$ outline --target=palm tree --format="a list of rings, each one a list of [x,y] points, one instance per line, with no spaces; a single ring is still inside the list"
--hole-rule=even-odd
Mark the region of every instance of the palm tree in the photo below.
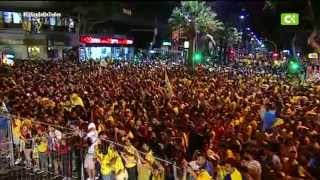
[[[314,50],[319,51],[320,49],[320,42],[316,40],[316,37],[319,36],[319,24],[316,23],[317,21],[315,14],[316,12],[318,13],[320,12],[316,11],[313,10],[317,8],[315,7],[319,7],[319,2],[317,2],[318,4],[318,6],[314,5],[313,7],[312,2],[311,0],[308,0],[308,9],[310,13],[311,19],[313,26],[313,32],[309,35],[308,42],[308,43]]]
[[[174,31],[175,29],[182,28],[186,33],[187,37],[191,46],[188,53],[188,65],[192,65],[192,58],[196,48],[197,44],[197,35],[203,35],[212,34],[218,30],[222,29],[223,23],[216,18],[217,14],[204,2],[192,1],[182,1],[180,6],[174,8],[170,18],[169,19],[169,23]]]
[[[238,30],[238,29],[228,24],[226,24],[223,29],[218,31],[218,33],[216,33],[216,39],[219,39],[219,54],[220,62],[226,62],[227,53],[227,49],[233,47],[235,47],[240,43],[241,39],[241,34]]]

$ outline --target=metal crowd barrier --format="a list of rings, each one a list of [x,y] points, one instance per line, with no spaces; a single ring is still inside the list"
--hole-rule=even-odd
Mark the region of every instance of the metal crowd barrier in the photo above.
[[[69,151],[66,153],[57,153],[59,152],[51,153],[36,153],[36,138],[29,139],[25,139],[25,141],[17,141],[20,143],[14,143],[12,129],[12,117],[8,114],[0,116],[0,117],[5,117],[1,119],[2,122],[6,118],[6,122],[7,124],[6,128],[2,127],[0,129],[0,140],[1,138],[0,147],[0,180],[4,179],[17,180],[46,180],[65,179],[81,179],[81,166],[82,160],[79,160],[78,164],[80,164],[79,168],[78,173],[73,169],[70,168],[74,167],[77,165],[71,166],[76,163],[72,161],[78,160],[74,154],[74,148],[70,147]],[[29,140],[32,142],[32,147],[26,149],[25,142]],[[44,125],[44,123],[33,121],[32,123],[36,124],[38,123]],[[68,129],[69,134],[64,132],[65,135],[70,135],[72,132]],[[67,144],[73,144],[67,141],[71,138],[66,137]],[[47,126],[54,126],[56,125],[51,125],[47,124]]]
[[[47,180],[52,179],[75,180],[77,179],[82,180],[87,179],[84,167],[85,148],[75,148],[72,135],[75,133],[71,129],[47,123],[36,121],[32,121],[32,125],[40,124],[46,128],[47,130],[49,126],[59,128],[65,136],[66,143],[71,148],[67,151],[63,152],[52,151],[47,153],[36,152],[36,146],[39,140],[34,134],[32,139],[26,139],[18,144],[14,144],[12,133],[11,121],[12,117],[8,118],[8,129],[7,138],[9,140],[0,144],[1,150],[7,150],[3,160],[4,164],[9,165],[5,168],[0,168],[0,179],[35,180]],[[155,156],[156,161],[161,165],[163,179],[158,177],[159,180],[166,179],[178,180],[182,179],[183,169],[179,168],[175,163]],[[106,140],[107,142],[123,148],[124,145],[110,140]],[[26,148],[25,142],[29,140],[32,142],[32,148]],[[143,152],[139,151],[140,156],[146,154]],[[151,172],[155,171],[154,167],[150,167]],[[97,168],[96,174],[100,174],[99,168]],[[0,157],[0,166],[2,161]],[[48,136],[44,137],[49,140]],[[8,160],[10,160],[10,164],[8,164]],[[119,154],[122,151],[118,150]]]

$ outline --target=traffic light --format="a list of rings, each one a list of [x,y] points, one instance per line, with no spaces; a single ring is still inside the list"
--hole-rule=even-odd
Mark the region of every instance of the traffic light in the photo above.
[[[298,74],[300,72],[300,68],[301,68],[300,64],[296,58],[293,58],[289,60],[288,65],[288,72],[291,74]]]
[[[198,64],[202,61],[203,57],[201,52],[195,52],[193,55],[193,60],[195,64]]]

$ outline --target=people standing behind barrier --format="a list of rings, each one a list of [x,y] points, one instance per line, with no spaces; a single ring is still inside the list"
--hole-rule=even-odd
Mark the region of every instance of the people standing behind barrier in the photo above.
[[[39,137],[37,137],[36,141],[38,153],[39,155],[40,169],[43,171],[48,171],[48,141],[46,136],[42,130],[39,130],[38,132]]]
[[[138,152],[134,146],[133,146],[128,138],[125,138],[123,139],[125,143],[124,152],[121,152],[121,155],[125,163],[125,166],[128,172],[128,180],[136,180],[138,175],[137,168],[137,164]]]
[[[113,150],[109,147],[107,143],[103,142],[102,144],[100,140],[99,141],[97,144],[97,146],[95,152],[97,159],[97,160],[100,164],[100,168],[102,180],[112,180],[114,176],[112,167],[111,160],[113,156]]]
[[[51,166],[56,174],[59,174],[58,154],[57,149],[58,144],[59,146],[59,141],[60,141],[62,137],[62,133],[58,130],[52,127],[49,127],[48,142],[49,160],[49,167]]]
[[[111,161],[112,167],[113,165],[113,169],[115,176],[115,180],[128,180],[128,174],[126,169],[124,165],[120,155],[118,151],[114,148],[116,147],[111,145],[110,148],[114,149],[114,155],[112,160]]]
[[[200,154],[197,157],[197,159],[193,165],[193,163],[189,164],[186,162],[184,162],[184,169],[185,167],[188,173],[191,178],[191,179],[200,180],[212,180],[213,178],[206,169],[206,165],[207,161],[205,156]],[[192,166],[194,167],[191,167]]]
[[[37,140],[38,139],[34,138],[34,144],[32,150],[33,167],[33,169],[35,172],[39,170],[40,170],[40,166],[39,155],[37,144]]]
[[[21,123],[22,125],[20,118],[15,118],[13,122],[12,129],[13,140],[14,146],[14,152],[16,159],[16,160],[15,164],[19,164],[21,161],[21,156],[20,145],[21,139],[20,141],[21,135]]]
[[[26,166],[29,168],[33,167],[32,166],[32,152],[33,142],[32,135],[30,130],[27,126],[23,126],[22,131],[21,138],[21,142],[23,142],[24,146],[23,150],[25,161]]]
[[[165,170],[164,168],[159,161],[155,161],[152,168],[152,180],[165,180]]]
[[[236,159],[232,158],[229,158],[223,161],[219,167],[217,173],[217,180],[241,180],[243,179],[241,174],[237,168],[236,169],[237,163]]]
[[[66,138],[62,138],[60,141],[60,143],[56,144],[56,150],[57,148],[58,156],[59,166],[62,173],[60,174],[63,175],[65,177],[70,177],[72,176],[71,157],[71,149],[69,145],[66,143],[67,139]]]
[[[86,169],[88,176],[88,180],[94,180],[94,179],[96,175],[95,162],[95,147],[98,139],[98,135],[95,124],[94,123],[90,123],[88,126],[88,132],[85,138],[84,138],[88,143],[88,147],[87,152],[85,157],[84,168]]]
[[[138,180],[149,179],[151,177],[152,173],[152,167],[155,161],[155,159],[153,155],[153,152],[148,145],[144,143],[142,146],[142,149],[145,154],[143,156],[139,157],[138,164]]]

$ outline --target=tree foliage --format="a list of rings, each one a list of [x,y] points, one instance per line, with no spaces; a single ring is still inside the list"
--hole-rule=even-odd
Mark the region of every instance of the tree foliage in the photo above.
[[[241,39],[241,34],[238,30],[237,28],[230,26],[226,26],[224,29],[224,33],[225,33],[223,37],[226,42],[228,47],[235,45],[239,43],[240,43]]]
[[[170,18],[169,19],[169,23],[173,29],[176,29],[180,27],[187,31],[188,32],[192,31],[192,21],[193,23],[194,21],[196,30],[201,33],[208,33],[210,34],[215,32],[223,28],[223,23],[217,19],[217,15],[205,2],[193,1],[183,1],[182,3],[181,1],[181,6],[177,7],[174,8]]]

